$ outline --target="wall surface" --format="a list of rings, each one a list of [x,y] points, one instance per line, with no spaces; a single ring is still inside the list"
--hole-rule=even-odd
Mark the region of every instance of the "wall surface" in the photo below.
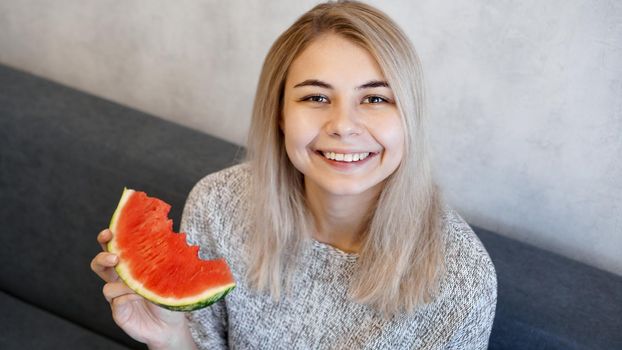
[[[485,1],[390,0],[370,2],[391,15],[411,37],[425,66],[435,170],[450,202],[471,223],[622,275],[622,48],[622,2],[615,0]],[[263,58],[275,38],[316,1],[215,1],[111,0],[89,1],[67,0],[0,0],[0,62],[241,144],[245,142],[253,96]]]

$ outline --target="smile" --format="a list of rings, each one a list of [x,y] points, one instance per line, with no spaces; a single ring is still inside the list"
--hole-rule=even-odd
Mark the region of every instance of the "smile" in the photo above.
[[[329,152],[319,151],[319,153],[328,159],[341,162],[354,162],[361,161],[367,158],[370,154],[370,152],[354,153],[341,153]]]

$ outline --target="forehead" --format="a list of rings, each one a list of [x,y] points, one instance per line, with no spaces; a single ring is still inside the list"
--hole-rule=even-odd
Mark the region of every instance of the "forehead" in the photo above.
[[[286,86],[291,87],[299,81],[307,79],[319,79],[334,84],[354,85],[358,86],[360,83],[372,80],[385,80],[380,68],[374,57],[365,49],[348,39],[336,34],[327,34],[321,36],[310,43],[293,61],[288,71]]]

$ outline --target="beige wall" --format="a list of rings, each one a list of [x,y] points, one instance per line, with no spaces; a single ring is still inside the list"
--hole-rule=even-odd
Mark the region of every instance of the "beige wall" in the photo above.
[[[451,203],[472,223],[614,272],[622,275],[622,48],[622,5],[618,0],[588,1],[579,0],[534,2],[448,1],[384,1],[371,1],[394,17],[412,38],[423,61],[427,77],[436,171]],[[276,36],[316,1],[226,1],[98,0],[0,1],[0,62],[66,84],[243,145],[254,91],[262,59]]]

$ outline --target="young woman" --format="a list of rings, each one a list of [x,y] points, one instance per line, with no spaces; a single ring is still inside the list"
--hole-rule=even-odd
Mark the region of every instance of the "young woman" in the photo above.
[[[227,257],[238,285],[225,299],[205,309],[186,314],[167,311],[147,302],[127,288],[112,270],[118,258],[104,251],[94,258],[91,268],[107,282],[103,291],[112,308],[114,319],[129,335],[153,348],[248,349],[486,349],[496,308],[496,271],[483,245],[461,217],[444,203],[432,177],[428,156],[420,61],[404,33],[383,12],[358,2],[344,1],[318,5],[305,14],[278,38],[267,55],[259,81],[248,141],[248,161],[207,176],[197,183],[187,199],[180,227],[192,244],[201,245],[201,257]],[[104,229],[97,239],[103,245],[110,240],[112,233]]]

